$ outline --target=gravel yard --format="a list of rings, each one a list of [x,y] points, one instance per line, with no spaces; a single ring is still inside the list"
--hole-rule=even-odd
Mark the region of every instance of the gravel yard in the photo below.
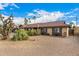
[[[0,55],[6,56],[4,55],[11,56],[64,56],[62,55],[67,56],[73,56],[77,55],[78,57],[79,53],[79,37],[76,36],[72,37],[74,36],[64,37],[66,38],[61,37],[47,36],[33,36],[29,37],[29,40],[20,41],[16,41],[4,40],[0,40]]]

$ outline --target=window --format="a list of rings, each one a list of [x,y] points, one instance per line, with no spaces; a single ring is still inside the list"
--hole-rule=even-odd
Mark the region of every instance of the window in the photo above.
[[[52,35],[58,36],[62,35],[62,28],[53,28],[52,31]]]
[[[47,34],[47,28],[41,28],[41,34]]]
[[[60,33],[60,28],[56,28],[53,30],[57,33]]]

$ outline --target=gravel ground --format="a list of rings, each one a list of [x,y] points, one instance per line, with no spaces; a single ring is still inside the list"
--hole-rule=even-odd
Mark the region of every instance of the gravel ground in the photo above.
[[[32,36],[28,39],[30,40],[20,41],[16,41],[4,40],[0,40],[0,55],[5,56],[78,56],[79,54],[79,37],[76,36],[72,37],[74,36],[64,37],[66,38],[61,37],[47,36]]]

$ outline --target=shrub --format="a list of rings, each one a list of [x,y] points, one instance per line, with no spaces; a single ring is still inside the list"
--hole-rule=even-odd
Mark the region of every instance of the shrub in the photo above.
[[[38,35],[38,32],[35,30],[34,29],[26,31],[26,33],[30,36]]]
[[[28,38],[28,36],[25,30],[24,29],[20,29],[16,31],[12,39],[13,40],[17,41],[18,40],[27,40]]]

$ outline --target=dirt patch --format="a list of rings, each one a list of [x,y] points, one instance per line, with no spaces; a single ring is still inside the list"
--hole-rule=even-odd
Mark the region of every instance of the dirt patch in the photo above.
[[[73,36],[62,38],[64,37],[60,37],[46,36],[31,36],[29,39],[31,40],[18,41],[14,41],[6,40],[4,41],[0,40],[0,55],[10,55],[14,56],[12,55],[17,56],[15,55],[20,56],[25,56],[29,55],[32,56],[30,55],[34,56],[41,55],[42,56],[46,56],[47,54],[47,56],[62,55],[63,56],[64,55],[68,56],[67,55],[71,56],[74,55],[79,55],[79,42],[77,41],[78,39],[75,35],[73,38]]]

